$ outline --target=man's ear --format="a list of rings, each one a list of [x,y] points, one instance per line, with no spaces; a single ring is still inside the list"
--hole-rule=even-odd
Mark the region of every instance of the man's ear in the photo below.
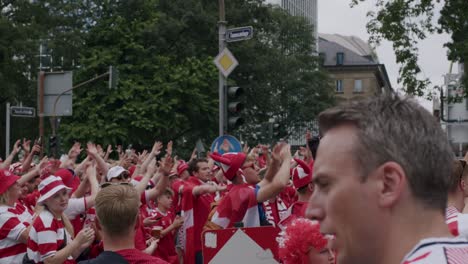
[[[465,194],[467,191],[467,186],[466,181],[462,178],[459,183],[459,186],[463,193]]]
[[[407,180],[405,172],[399,164],[395,162],[386,162],[377,169],[374,173],[377,173],[378,184],[379,187],[378,198],[379,205],[383,207],[391,207],[396,204],[402,195],[407,186]]]

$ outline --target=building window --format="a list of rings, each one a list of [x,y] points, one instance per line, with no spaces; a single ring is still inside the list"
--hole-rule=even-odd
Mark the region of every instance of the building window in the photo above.
[[[336,93],[343,93],[343,80],[336,80]]]
[[[354,80],[354,92],[356,93],[360,93],[363,91],[362,87],[363,89],[362,84],[362,80]]]
[[[324,65],[325,63],[326,58],[326,54],[322,52],[320,53],[319,54],[319,59],[320,65]]]
[[[339,65],[343,65],[344,61],[344,53],[340,52],[336,54],[336,64]]]

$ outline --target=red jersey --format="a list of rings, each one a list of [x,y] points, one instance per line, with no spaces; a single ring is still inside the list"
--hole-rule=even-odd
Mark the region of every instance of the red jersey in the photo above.
[[[181,231],[185,233],[185,241],[181,242],[182,246],[185,251],[185,263],[193,263],[195,256],[195,252],[202,250],[201,241],[201,232],[206,222],[211,209],[211,203],[214,202],[214,196],[211,194],[205,194],[197,196],[193,195],[193,189],[197,186],[205,184],[198,179],[198,178],[191,176],[184,185],[182,199],[182,216],[184,219],[184,223]]]
[[[260,226],[260,218],[258,210],[258,205],[255,192],[255,187],[249,184],[243,184],[239,185],[232,185],[229,192],[226,195],[220,202],[211,220],[214,223],[224,228],[229,228],[234,227],[234,224],[238,222],[243,222],[244,227],[256,227]]]
[[[184,181],[180,179],[175,179],[171,186],[171,187],[174,193],[172,206],[171,211],[175,214],[179,213],[181,210],[182,195],[185,182],[186,181]]]
[[[157,248],[154,252],[153,255],[158,257],[172,264],[178,264],[178,258],[177,254],[175,250],[175,230],[170,231],[172,232],[167,233],[164,237],[160,238]],[[156,213],[154,217],[161,219],[153,226],[160,226],[164,230],[171,226],[175,219],[175,215],[170,211],[164,213],[157,209],[156,208]]]

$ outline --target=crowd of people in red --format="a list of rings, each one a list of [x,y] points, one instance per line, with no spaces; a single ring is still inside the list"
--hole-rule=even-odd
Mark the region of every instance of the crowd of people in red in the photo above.
[[[151,150],[138,153],[133,150],[124,151],[118,146],[118,160],[109,159],[113,147],[109,145],[105,152],[100,145],[88,143],[84,152],[80,143],[75,143],[68,153],[58,160],[45,157],[36,165],[31,160],[40,153],[40,145],[34,144],[31,149],[29,140],[17,140],[10,155],[0,165],[0,197],[0,222],[1,226],[0,263],[67,263],[105,261],[104,257],[115,258],[114,251],[130,263],[139,263],[143,261],[167,263],[202,263],[201,236],[203,230],[210,229],[230,228],[239,223],[246,227],[255,227],[269,225],[284,228],[298,217],[304,217],[306,204],[313,190],[312,177],[313,156],[309,147],[303,147],[292,159],[289,145],[281,142],[271,149],[263,145],[237,153],[209,154],[205,157],[197,157],[196,151],[187,162],[172,156],[172,142],[168,143],[162,156],[163,143],[155,142]],[[100,217],[99,206],[99,193],[118,188],[130,188],[139,200],[128,209],[138,208],[135,218],[127,224],[133,227],[131,244],[112,245],[117,239],[105,239],[106,224],[112,226],[117,225],[108,221],[119,222],[130,213],[123,211],[122,215],[116,210]],[[326,247],[321,245],[317,252],[329,263],[328,259],[333,259],[331,252],[321,250]],[[13,162],[22,148],[22,159]],[[108,198],[107,203],[114,202],[120,198]],[[131,199],[123,199],[119,205],[128,203]],[[87,154],[79,163],[79,154]],[[108,232],[106,236],[116,236]]]
[[[44,156],[37,165],[31,161],[40,153],[40,145],[26,140],[16,142],[10,155],[0,163],[0,263],[203,263],[202,231],[241,227],[275,226],[280,230],[278,237],[279,257],[283,263],[333,264],[338,263],[468,263],[468,222],[463,214],[464,200],[468,195],[466,184],[468,169],[462,161],[455,160],[440,127],[430,114],[412,101],[395,95],[387,95],[371,100],[343,104],[322,112],[319,121],[322,139],[306,134],[307,144],[292,155],[290,146],[282,141],[272,147],[261,145],[235,153],[209,153],[202,158],[194,152],[187,162],[173,155],[172,142],[168,142],[165,149],[161,142],[155,142],[151,150],[138,153],[132,149],[124,151],[118,146],[115,160],[111,159],[112,145],[105,152],[99,144],[87,143],[85,151],[79,142],[58,160]],[[15,161],[20,149],[23,157]],[[419,160],[422,155],[430,155],[426,160]],[[404,139],[412,142],[399,144]]]

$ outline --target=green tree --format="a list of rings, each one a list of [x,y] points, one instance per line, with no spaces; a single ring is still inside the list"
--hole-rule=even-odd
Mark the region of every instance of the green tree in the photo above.
[[[117,65],[120,72],[120,82],[117,90],[107,90],[107,83],[99,82],[75,91],[74,116],[65,119],[60,133],[66,141],[77,140],[91,140],[103,143],[119,143],[148,144],[157,138],[166,141],[170,139],[176,140],[186,137],[194,142],[197,137],[213,137],[213,128],[216,123],[216,91],[215,87],[217,74],[211,57],[198,58],[193,56],[183,58],[161,50],[169,47],[158,45],[160,41],[160,14],[155,7],[158,1],[125,1],[112,4],[104,2],[101,7],[102,13],[98,15],[96,25],[91,28],[86,39],[86,48],[83,52],[81,62],[83,67],[78,74],[78,78],[84,80],[107,70],[108,65]]]
[[[419,74],[421,70],[418,60],[418,50],[417,46],[419,41],[423,40],[430,34],[445,32],[452,35],[452,41],[445,44],[449,50],[448,59],[464,63],[468,58],[468,1],[464,0],[445,0],[440,14],[436,13],[436,4],[441,1],[435,0],[424,0],[420,1],[410,0],[397,0],[393,1],[379,0],[376,3],[377,11],[368,13],[369,21],[367,25],[368,30],[371,35],[371,42],[378,44],[383,39],[391,41],[395,50],[396,60],[400,65],[398,82],[403,84],[404,90],[409,94],[422,96],[430,83],[427,78],[420,78]],[[351,0],[352,6],[367,0]],[[465,69],[464,82],[466,84],[468,76],[466,67]],[[468,86],[465,85],[465,94],[468,95]],[[438,21],[433,17],[439,16]]]

